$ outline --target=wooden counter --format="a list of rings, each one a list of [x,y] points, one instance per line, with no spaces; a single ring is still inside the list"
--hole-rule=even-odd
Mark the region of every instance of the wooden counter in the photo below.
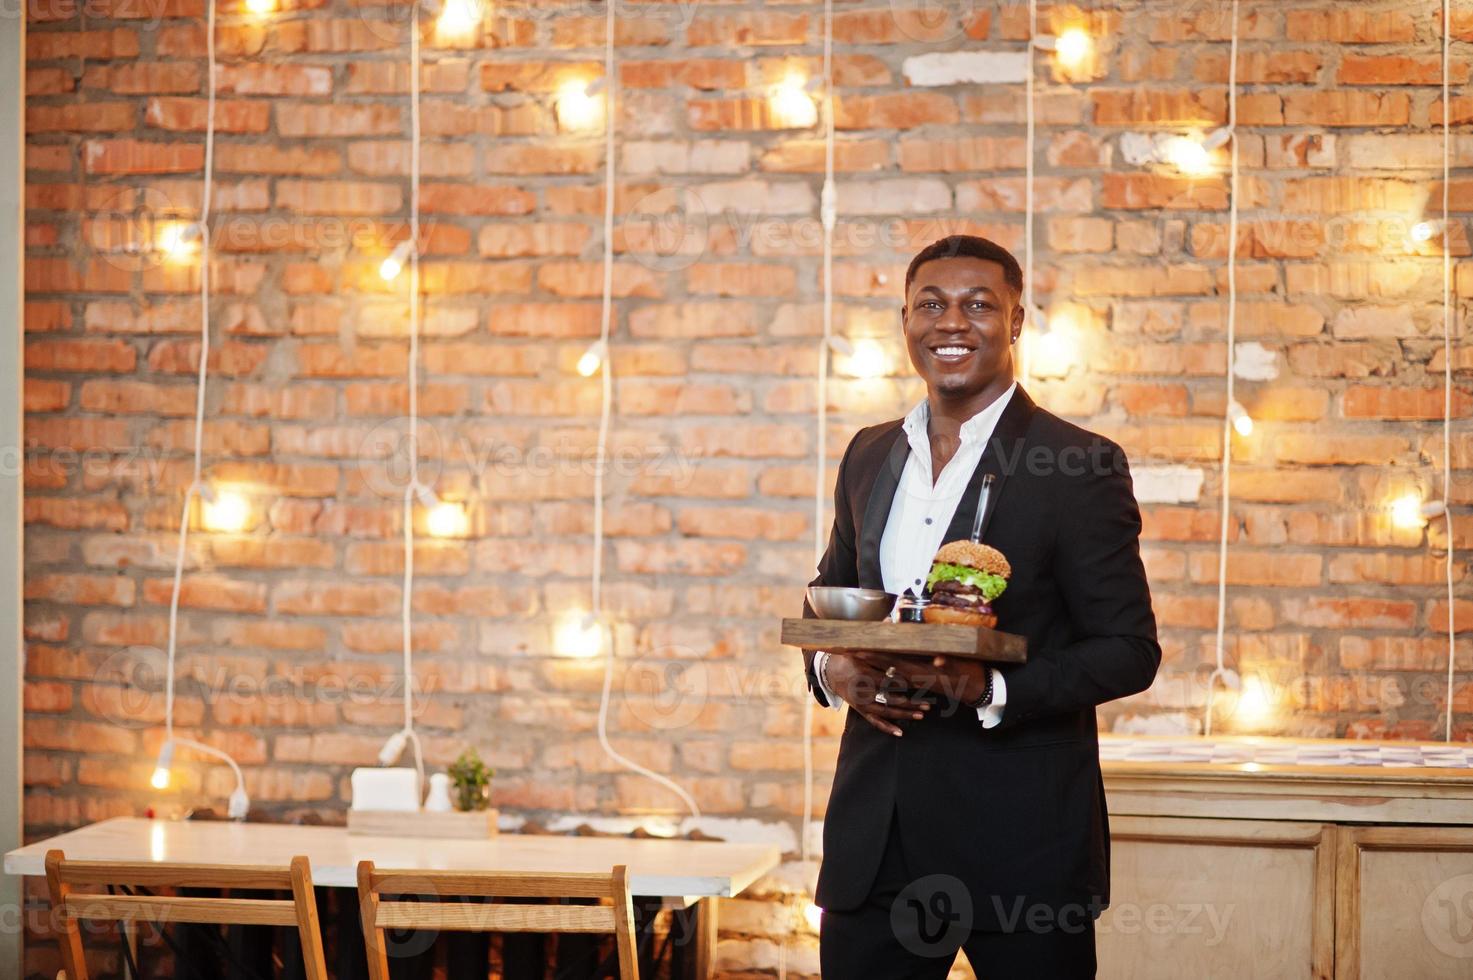
[[[1258,978],[1469,978],[1473,972],[1473,747],[1263,738],[1172,739],[1103,737],[1100,744],[1112,830],[1112,907],[1099,922],[1101,978],[1253,977]]]

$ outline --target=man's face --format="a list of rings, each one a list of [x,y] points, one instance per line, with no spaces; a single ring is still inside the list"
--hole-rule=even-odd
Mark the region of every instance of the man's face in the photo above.
[[[916,271],[901,315],[910,360],[932,394],[957,398],[980,393],[999,378],[1012,378],[1012,344],[1022,326],[1023,310],[1006,281],[1002,266],[995,262],[968,256],[936,259],[924,263]]]

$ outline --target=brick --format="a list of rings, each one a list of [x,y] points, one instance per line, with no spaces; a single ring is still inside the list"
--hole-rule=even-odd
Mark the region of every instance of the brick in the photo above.
[[[808,39],[809,19],[806,14],[767,13],[761,14],[699,15],[691,22],[686,32],[686,44],[692,47],[718,46],[728,48],[733,45],[748,46],[799,44]]]
[[[1345,389],[1341,409],[1346,418],[1375,418],[1409,420],[1441,419],[1444,413],[1445,395],[1443,387],[1393,388],[1377,386],[1358,385]],[[1452,393],[1451,411],[1454,418],[1466,417],[1473,406],[1473,399],[1467,390],[1455,388]]]
[[[1370,127],[1375,126],[1406,126],[1410,118],[1410,99],[1405,93],[1370,93],[1358,91],[1334,92],[1289,92],[1284,95],[1284,125],[1342,126]]]

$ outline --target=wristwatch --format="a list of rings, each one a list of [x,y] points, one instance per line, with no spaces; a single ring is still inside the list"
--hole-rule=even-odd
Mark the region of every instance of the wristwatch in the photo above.
[[[981,696],[977,699],[973,701],[967,702],[967,706],[974,709],[980,709],[988,705],[992,702],[994,689],[994,679],[995,673],[994,668],[988,668],[986,687]]]

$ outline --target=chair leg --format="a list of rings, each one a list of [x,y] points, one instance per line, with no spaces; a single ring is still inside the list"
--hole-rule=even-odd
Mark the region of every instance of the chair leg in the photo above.
[[[51,850],[46,854],[45,865],[53,916],[56,922],[61,955],[66,975],[71,980],[88,980],[80,934],[75,920],[62,914],[61,910],[71,888],[61,882],[60,875],[60,864],[65,859],[61,850]]]

